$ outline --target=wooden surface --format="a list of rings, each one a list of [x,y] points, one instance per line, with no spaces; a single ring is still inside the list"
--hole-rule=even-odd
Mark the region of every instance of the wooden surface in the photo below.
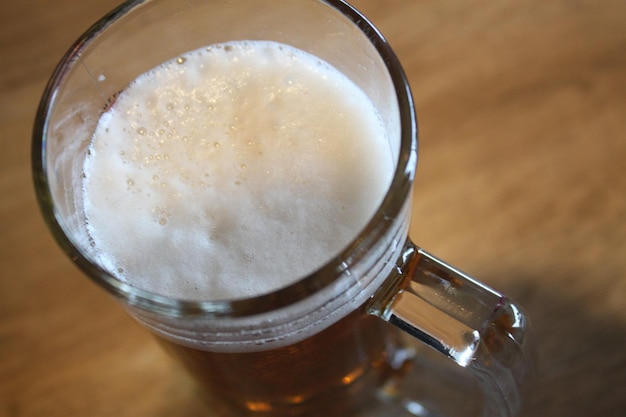
[[[626,408],[626,134],[626,2],[595,0],[463,1],[357,0],[353,2],[384,32],[404,64],[417,102],[421,137],[420,164],[415,190],[413,237],[418,244],[517,299],[528,310],[534,322],[540,360],[536,386],[525,415],[558,417],[625,416]],[[56,62],[79,34],[117,1],[26,0],[4,2],[0,12],[0,275],[0,416],[42,417],[103,416],[205,416],[193,384],[111,300],[76,269],[54,243],[42,221],[33,194],[30,173],[30,138],[32,121],[41,92]]]

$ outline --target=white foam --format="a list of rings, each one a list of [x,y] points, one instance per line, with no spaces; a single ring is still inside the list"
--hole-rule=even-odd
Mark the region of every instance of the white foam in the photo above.
[[[345,247],[359,233],[377,209],[391,181],[394,166],[385,129],[373,104],[355,84],[318,58],[285,45],[264,41],[232,42],[193,51],[160,66],[136,79],[119,97],[98,123],[84,168],[84,202],[89,231],[99,255],[99,261],[120,279],[146,290],[178,298],[210,300],[240,298],[274,291],[315,270]]]

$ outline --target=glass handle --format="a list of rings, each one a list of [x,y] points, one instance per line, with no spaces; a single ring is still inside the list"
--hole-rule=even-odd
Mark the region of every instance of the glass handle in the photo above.
[[[381,289],[371,306],[371,312],[399,328],[450,358],[474,376],[483,394],[483,417],[508,417],[516,415],[520,408],[526,383],[533,371],[528,349],[529,341],[529,322],[523,310],[503,295],[450,266],[419,248],[409,241],[397,266],[395,274],[388,287]]]

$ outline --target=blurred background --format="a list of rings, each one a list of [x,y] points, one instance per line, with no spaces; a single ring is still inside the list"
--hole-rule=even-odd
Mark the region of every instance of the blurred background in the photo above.
[[[626,145],[626,2],[619,0],[490,1],[426,0],[353,0],[353,4],[372,20],[385,35],[402,62],[413,89],[420,127],[420,160],[414,195],[412,238],[424,248],[509,295],[525,306],[534,323],[538,359],[537,379],[523,416],[578,417],[598,416],[623,417],[626,411]],[[59,59],[84,30],[119,3],[115,0],[23,0],[3,3],[0,14],[0,417],[145,416],[205,416],[196,387],[136,324],[103,292],[81,274],[54,243],[36,206],[30,171],[30,139],[33,119],[44,86]]]

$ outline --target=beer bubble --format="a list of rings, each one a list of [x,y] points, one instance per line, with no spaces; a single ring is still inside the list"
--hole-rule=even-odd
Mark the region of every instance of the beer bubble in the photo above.
[[[363,373],[363,369],[362,367],[358,367],[357,369],[343,377],[341,382],[345,385],[349,385],[359,378]]]
[[[273,406],[270,404],[266,402],[257,402],[247,401],[245,404],[248,409],[254,412],[264,412],[266,413],[272,410]]]
[[[176,59],[176,63],[179,64],[183,64],[185,63],[187,59],[184,57],[179,57]]]
[[[247,167],[247,165],[245,164],[241,164],[240,166],[242,170],[245,170]]]
[[[287,401],[290,403],[294,404],[298,404],[302,403],[305,399],[305,397],[300,395],[296,395],[298,396],[293,396],[287,397]]]
[[[172,216],[170,214],[167,210],[158,206],[153,209],[154,219],[158,224],[163,225],[167,224],[168,222],[168,218]]]
[[[137,129],[137,132],[138,134],[143,136],[146,135],[147,131],[144,127],[141,127]]]

